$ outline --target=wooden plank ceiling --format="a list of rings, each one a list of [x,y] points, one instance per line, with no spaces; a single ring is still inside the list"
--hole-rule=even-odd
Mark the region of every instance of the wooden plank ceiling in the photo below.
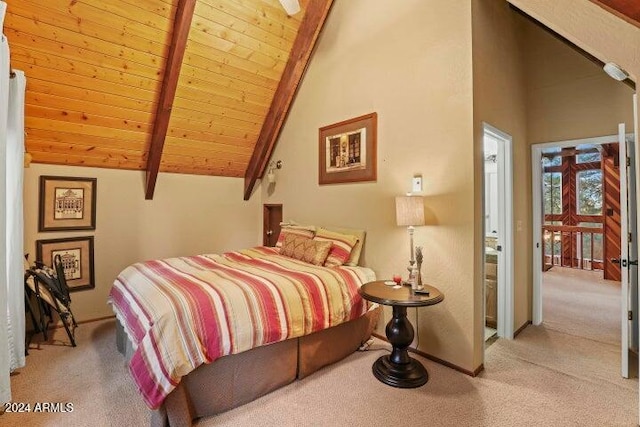
[[[9,4],[4,30],[11,48],[11,67],[25,71],[27,78],[26,113],[26,147],[34,162],[143,170],[147,169],[150,144],[164,80],[170,73],[165,71],[174,34],[174,20],[179,0],[12,0]],[[168,105],[170,117],[159,164],[159,171],[235,177],[244,177],[294,44],[309,1],[330,5],[330,0],[300,0],[302,11],[294,16],[288,17],[277,0],[196,0],[174,98]],[[297,80],[289,91],[295,91]]]

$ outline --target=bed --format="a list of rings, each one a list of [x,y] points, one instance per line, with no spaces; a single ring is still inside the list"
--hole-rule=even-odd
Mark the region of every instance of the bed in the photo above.
[[[283,228],[279,248],[257,247],[218,255],[212,254],[147,261],[130,266],[118,276],[110,293],[110,302],[118,319],[117,338],[118,349],[126,356],[131,374],[145,402],[153,411],[151,421],[152,426],[191,425],[193,420],[225,411],[243,404],[316,371],[349,355],[370,337],[380,312],[378,307],[370,305],[357,294],[358,286],[376,279],[373,270],[356,265],[364,235],[349,240],[346,245],[335,240],[337,234],[326,234],[325,229],[303,230]]]

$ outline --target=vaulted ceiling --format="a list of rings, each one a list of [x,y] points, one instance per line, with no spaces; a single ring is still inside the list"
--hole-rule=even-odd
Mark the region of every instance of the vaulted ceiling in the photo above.
[[[301,12],[288,17],[278,0],[50,0],[10,0],[3,29],[10,42],[12,68],[24,70],[27,77],[26,114],[26,147],[34,162],[143,170],[147,170],[147,197],[152,198],[157,171],[236,177],[245,177],[246,198],[261,174],[301,77],[332,1],[322,0],[300,0]]]
[[[599,5],[612,13],[613,13],[632,24],[640,27],[640,1],[636,0],[590,0]]]
[[[12,0],[8,4],[4,31],[10,42],[12,68],[25,70],[27,78],[26,113],[26,147],[34,162],[143,170],[147,171],[146,198],[152,198],[158,172],[173,172],[245,178],[245,199],[249,198],[257,179],[263,175],[268,160],[333,0],[300,0],[301,12],[289,17],[277,0]],[[631,23],[640,26],[640,2],[636,0],[590,0]]]

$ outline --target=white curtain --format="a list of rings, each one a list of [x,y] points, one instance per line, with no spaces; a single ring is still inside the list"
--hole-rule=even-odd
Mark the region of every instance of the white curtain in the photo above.
[[[0,403],[11,401],[9,376],[10,372],[25,365],[25,321],[23,271],[23,189],[24,137],[24,110],[26,79],[23,72],[15,71],[13,77],[9,79],[9,51],[8,42],[3,34],[0,44],[0,278],[4,278],[0,287]],[[7,4],[0,0],[0,28],[2,28]]]
[[[6,200],[7,269],[8,298],[9,312],[9,337],[10,371],[25,366],[25,316],[23,247],[23,188],[24,164],[24,111],[26,80],[23,71],[14,70],[14,76],[10,79],[9,90],[9,102],[7,127],[6,166],[7,175]]]
[[[9,87],[9,53],[8,42],[0,30],[0,242],[6,242],[6,175],[5,171],[6,159],[6,153]],[[0,404],[11,400],[10,384],[9,380],[10,368],[8,329],[9,310],[8,295],[6,260],[6,244],[0,244]],[[0,1],[0,28],[2,30],[7,3]]]

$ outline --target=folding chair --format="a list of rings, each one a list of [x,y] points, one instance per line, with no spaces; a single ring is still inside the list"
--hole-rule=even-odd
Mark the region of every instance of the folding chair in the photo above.
[[[41,332],[40,326],[35,316],[34,310],[31,303],[31,299],[30,294],[34,292],[30,286],[27,281],[29,281],[32,286],[34,282],[25,271],[24,279],[25,283],[24,295],[25,299],[25,310],[30,316],[34,330],[34,333],[38,333]],[[25,332],[25,355],[28,356],[29,354],[28,350],[29,348],[30,339],[29,335]]]
[[[77,324],[70,307],[71,301],[62,263],[60,255],[54,256],[54,263],[55,271],[43,264],[36,261],[35,265],[27,269],[25,276],[26,285],[36,296],[40,317],[40,325],[36,326],[36,330],[40,329],[43,333],[44,338],[47,339],[47,329],[48,325],[52,320],[52,308],[57,313],[61,320],[73,347],[77,346],[74,335]],[[45,322],[45,316],[50,319]]]

